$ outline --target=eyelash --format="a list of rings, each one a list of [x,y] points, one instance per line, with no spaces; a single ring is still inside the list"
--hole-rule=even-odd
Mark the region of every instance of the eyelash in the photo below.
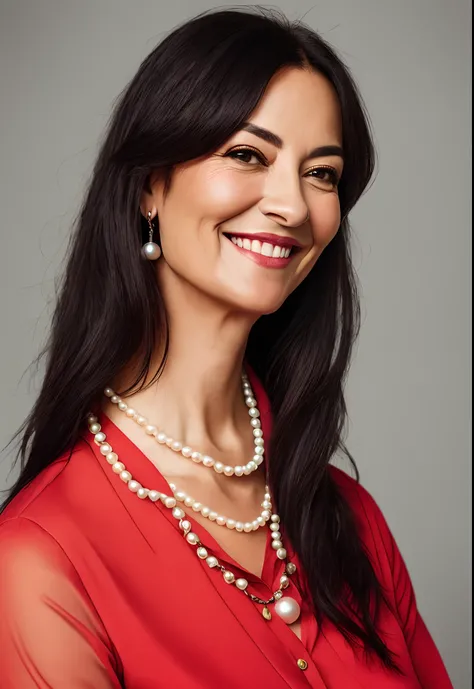
[[[323,170],[330,174],[331,182],[334,186],[337,186],[340,180],[337,172],[334,168],[330,166],[323,165],[312,169],[308,171],[307,175],[312,172]],[[266,161],[262,155],[255,149],[248,147],[243,147],[239,148],[235,148],[225,154],[225,156],[230,157],[234,153],[244,152],[248,152],[255,156],[259,160],[261,164],[266,165]],[[247,165],[246,161],[240,160],[236,157],[235,159]]]

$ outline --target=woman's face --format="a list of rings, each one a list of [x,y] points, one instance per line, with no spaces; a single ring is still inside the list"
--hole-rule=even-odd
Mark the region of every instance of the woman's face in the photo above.
[[[164,198],[162,182],[156,177],[151,179],[152,195],[144,192],[140,209],[145,217],[149,211],[158,215],[162,257],[155,263],[161,283],[180,281],[235,311],[251,313],[257,316],[275,311],[304,279],[337,232],[340,224],[340,208],[337,184],[343,170],[340,104],[332,86],[320,73],[289,67],[274,76],[258,106],[249,119],[249,125],[236,133],[219,149],[213,153],[178,166],[175,170],[168,194]]]

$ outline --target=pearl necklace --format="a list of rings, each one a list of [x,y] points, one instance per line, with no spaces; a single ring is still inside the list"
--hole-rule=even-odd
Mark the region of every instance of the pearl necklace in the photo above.
[[[186,514],[177,504],[176,497],[143,487],[139,482],[134,479],[123,463],[118,460],[118,455],[107,441],[106,436],[98,422],[98,417],[90,412],[87,419],[90,432],[94,435],[94,442],[99,446],[100,452],[111,466],[113,471],[126,483],[130,491],[136,494],[139,499],[149,499],[153,502],[160,500],[165,507],[172,510],[172,515],[179,523],[179,528],[190,545],[195,546],[197,555],[201,560],[205,560],[208,566],[212,569],[220,570],[226,583],[233,584],[254,602],[263,605],[262,616],[267,620],[272,620],[272,614],[268,608],[269,604],[275,603],[275,612],[288,626],[300,617],[300,607],[297,601],[291,597],[283,595],[283,590],[287,588],[290,582],[289,578],[296,570],[296,565],[290,562],[286,563],[285,572],[280,578],[280,586],[269,599],[263,600],[247,591],[249,581],[244,578],[236,578],[233,572],[225,568],[215,556],[209,554],[197,535],[192,530],[192,526],[189,520],[185,519]],[[280,539],[274,539],[272,545],[278,559],[286,561],[287,553]],[[269,516],[271,523],[270,528],[274,534],[279,528],[280,517],[274,513]],[[270,497],[268,489],[266,494]]]
[[[215,472],[229,477],[233,475],[239,477],[250,474],[257,469],[263,461],[264,449],[263,433],[261,429],[260,415],[250,382],[246,374],[242,372],[242,385],[246,404],[249,408],[250,423],[253,431],[254,441],[254,456],[246,465],[232,467],[216,461],[211,457],[195,451],[189,446],[169,436],[163,431],[159,431],[155,425],[149,423],[147,418],[140,414],[119,397],[111,387],[106,387],[104,393],[118,408],[145,430],[147,434],[155,438],[158,443],[167,447],[196,463],[202,463],[204,467],[213,468]]]

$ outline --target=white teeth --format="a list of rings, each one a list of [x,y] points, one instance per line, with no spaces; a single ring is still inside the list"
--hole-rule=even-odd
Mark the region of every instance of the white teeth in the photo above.
[[[264,256],[276,258],[288,258],[291,252],[291,248],[286,248],[266,242],[261,242],[258,240],[251,240],[247,238],[243,238],[231,236],[231,241],[238,246],[247,250],[264,255]]]

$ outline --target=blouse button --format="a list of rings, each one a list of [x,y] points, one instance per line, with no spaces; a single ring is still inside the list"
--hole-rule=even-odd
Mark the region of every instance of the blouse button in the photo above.
[[[308,666],[308,664],[305,660],[300,658],[297,662],[298,667],[302,670],[306,670]]]

